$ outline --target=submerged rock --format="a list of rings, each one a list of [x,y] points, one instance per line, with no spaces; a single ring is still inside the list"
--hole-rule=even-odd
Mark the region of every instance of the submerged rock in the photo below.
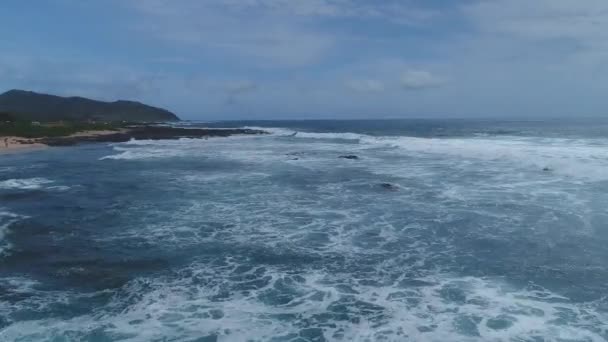
[[[379,186],[386,190],[393,191],[398,191],[399,189],[400,188],[396,185],[389,183],[380,183]]]
[[[506,315],[499,315],[499,316],[492,318],[488,319],[486,323],[486,326],[494,330],[502,330],[510,328],[517,320],[516,318]]]
[[[358,156],[354,155],[342,155],[340,156],[339,157],[339,158],[346,159],[354,160],[358,160],[359,158]]]

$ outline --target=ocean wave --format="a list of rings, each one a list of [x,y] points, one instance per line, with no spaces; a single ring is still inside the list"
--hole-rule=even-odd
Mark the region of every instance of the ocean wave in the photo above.
[[[139,150],[134,150],[124,151],[118,154],[105,156],[100,158],[100,160],[138,160],[145,159],[166,158],[179,157],[187,154],[178,150],[160,149],[149,149],[145,150],[141,149]]]
[[[361,148],[391,148],[419,156],[430,155],[441,155],[488,162],[503,162],[510,163],[515,167],[522,167],[550,171],[554,174],[595,181],[608,180],[608,172],[604,172],[608,167],[608,139],[582,139],[531,137],[527,137],[504,135],[493,137],[486,135],[478,135],[466,138],[426,138],[402,136],[374,136],[363,134],[343,132],[323,133],[304,132],[279,128],[258,128],[268,130],[275,136],[309,139],[354,141],[359,143]]]
[[[6,255],[10,250],[12,248],[12,244],[8,241],[7,236],[9,233],[9,227],[14,223],[22,219],[27,218],[24,216],[15,214],[10,212],[0,210],[0,256]]]
[[[18,189],[31,190],[40,189],[44,187],[48,184],[50,184],[54,182],[45,178],[30,178],[28,179],[11,179],[3,181],[0,181],[0,189]]]
[[[265,131],[275,136],[286,136],[293,135],[296,131],[291,129],[276,127],[270,127],[248,126],[244,126],[243,129],[260,130]]]
[[[169,336],[176,341],[190,341],[206,337],[211,340],[248,341],[288,340],[301,339],[315,341],[522,341],[532,340],[605,341],[608,318],[597,306],[602,303],[572,303],[569,299],[533,285],[518,289],[499,280],[471,277],[452,277],[448,275],[438,275],[417,279],[404,278],[383,286],[367,285],[365,281],[317,272],[295,274],[278,269],[239,264],[227,259],[224,266],[214,273],[207,265],[195,265],[182,272],[183,276],[175,280],[142,278],[132,281],[115,296],[110,306],[113,310],[66,320],[34,320],[18,322],[3,330],[3,337],[8,341],[40,338],[72,338],[84,340],[93,332],[99,337],[119,336],[133,342],[159,340]]]
[[[9,167],[0,167],[0,173],[11,172],[15,171],[16,169],[17,168],[13,167],[7,166]]]
[[[457,158],[459,162],[464,160],[477,161],[490,165],[509,164],[514,168],[541,171],[545,171],[550,174],[584,180],[597,181],[608,180],[608,142],[600,139],[568,139],[503,136],[496,138],[483,137],[459,138],[430,138],[383,136],[374,136],[352,133],[322,133],[298,132],[279,128],[280,129],[267,129],[273,134],[266,137],[258,137],[255,149],[242,145],[241,140],[228,138],[224,140],[217,139],[207,142],[194,139],[188,139],[172,141],[134,141],[114,146],[114,150],[120,153],[104,156],[100,160],[139,160],[195,156],[213,153],[217,149],[227,156],[250,162],[272,162],[279,159],[285,149],[293,149],[296,143],[307,144],[306,149],[342,153],[347,150],[356,153],[380,149],[397,152],[407,156],[424,157],[444,156],[448,158]],[[318,144],[311,145],[307,140],[318,140]],[[340,146],[348,142],[348,147]]]
[[[230,141],[246,139],[251,139],[251,136],[232,136],[230,137],[224,137],[220,138],[214,137],[208,139],[188,138],[184,138],[172,140],[131,140],[124,143],[112,144],[113,150],[120,153],[101,157],[99,160],[137,160],[154,159],[169,158],[190,156],[194,154],[199,154],[206,149],[209,145],[218,140],[225,140]]]
[[[201,143],[197,139],[193,139],[181,138],[183,139],[171,140],[131,140],[127,142],[118,144],[113,144],[113,150],[120,153],[109,155],[99,158],[99,160],[130,160],[153,159],[163,158],[182,157],[188,155],[193,146]]]
[[[115,159],[189,157],[166,168],[167,160],[157,158],[124,181],[146,185],[127,197],[117,193],[113,183],[101,188],[102,204],[117,203],[100,217],[93,205],[76,212],[61,210],[53,214],[67,222],[77,222],[84,217],[102,219],[88,222],[111,222],[109,227],[52,232],[58,241],[70,240],[60,252],[60,260],[75,260],[68,270],[85,270],[102,278],[118,276],[122,281],[100,294],[89,288],[104,288],[107,282],[91,278],[79,292],[80,278],[68,279],[66,290],[57,290],[55,282],[33,286],[26,278],[0,284],[3,293],[16,293],[14,302],[0,302],[0,336],[7,341],[49,340],[198,341],[546,341],[607,341],[608,320],[603,278],[607,271],[602,264],[606,197],[600,186],[585,186],[578,177],[606,178],[602,140],[529,138],[507,136],[435,139],[360,135],[326,133],[296,134],[285,132],[277,135],[215,140],[136,141],[112,145]],[[172,267],[152,272],[136,265],[89,269],[91,258],[80,258],[88,243],[97,247],[92,256],[113,265],[117,252],[127,247],[129,256],[157,256]],[[112,163],[100,162],[91,166],[107,175],[116,172]],[[358,161],[337,158],[346,153],[359,155]],[[393,184],[399,191],[387,191],[380,184]],[[44,283],[55,268],[38,278]],[[63,265],[54,275],[65,276]],[[39,247],[38,237],[30,247]],[[25,239],[18,247],[27,248]],[[541,171],[548,164],[550,172]]]
[[[159,159],[201,156],[217,155],[219,150],[223,154],[233,154],[237,155],[251,150],[247,148],[253,145],[246,143],[252,140],[256,140],[256,144],[264,140],[264,136],[244,135],[236,135],[227,137],[210,137],[209,139],[189,138],[184,138],[172,140],[132,140],[128,142],[116,144],[112,145],[114,151],[119,153],[101,157],[100,160],[136,160]],[[230,150],[224,148],[230,146]]]
[[[0,181],[0,189],[11,190],[37,190],[41,189],[58,190],[66,190],[70,188],[66,186],[55,186],[49,185],[54,183],[54,181],[45,178],[37,177],[36,178],[18,179],[9,179],[4,181]]]
[[[334,140],[350,140],[357,141],[366,137],[372,137],[364,134],[353,133],[347,132],[333,132],[319,133],[315,132],[301,131],[290,129],[271,127],[272,128],[265,127],[247,126],[243,128],[249,129],[262,130],[268,132],[273,136],[279,136],[299,138],[317,139]]]
[[[596,181],[603,180],[608,180],[608,173],[604,171],[608,166],[608,145],[605,141],[573,139],[523,138],[512,137],[496,139],[481,139],[477,138],[457,139],[453,138],[439,139],[415,138],[411,137],[385,138],[366,138],[361,141],[362,144],[391,147],[410,153],[415,153],[419,155],[434,154],[492,162],[502,162],[511,163],[514,168],[523,167],[541,169],[557,174]]]

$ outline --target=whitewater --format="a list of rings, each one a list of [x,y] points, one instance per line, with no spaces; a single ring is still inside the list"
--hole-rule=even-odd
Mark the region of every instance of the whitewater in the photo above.
[[[608,126],[597,122],[560,125],[548,122],[445,121],[426,120],[181,123],[186,126],[255,127],[271,133],[263,136],[235,136],[227,138],[137,141],[115,144],[91,144],[0,156],[0,341],[485,341],[608,341]]]

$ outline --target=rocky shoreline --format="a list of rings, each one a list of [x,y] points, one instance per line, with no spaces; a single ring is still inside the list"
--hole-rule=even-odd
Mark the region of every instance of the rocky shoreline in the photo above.
[[[83,131],[69,135],[57,137],[28,138],[16,136],[0,136],[0,153],[28,151],[34,149],[44,148],[50,146],[71,146],[80,144],[95,143],[115,143],[126,142],[130,140],[171,140],[184,138],[201,139],[213,137],[228,137],[234,135],[252,135],[269,134],[267,132],[260,130],[241,128],[185,128],[150,125],[134,125],[115,130],[95,130]]]
[[[126,142],[132,140],[172,140],[184,138],[228,137],[234,135],[255,135],[268,134],[267,132],[260,130],[235,128],[235,129],[180,128],[163,126],[144,125],[142,126],[133,126],[115,131],[94,131],[82,132],[68,136],[56,137],[47,137],[30,139],[14,137],[19,141],[14,142],[21,145],[54,146],[70,146],[87,143],[109,142],[113,143]]]

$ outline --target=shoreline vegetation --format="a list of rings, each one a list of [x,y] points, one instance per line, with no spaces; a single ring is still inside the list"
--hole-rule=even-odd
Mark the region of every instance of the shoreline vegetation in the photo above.
[[[71,146],[85,143],[108,142],[126,142],[132,140],[151,140],[191,138],[226,137],[234,135],[268,134],[262,130],[240,129],[179,128],[150,123],[122,122],[59,122],[45,123],[22,121],[0,121],[0,152],[11,152],[26,151],[43,148],[50,146]]]

